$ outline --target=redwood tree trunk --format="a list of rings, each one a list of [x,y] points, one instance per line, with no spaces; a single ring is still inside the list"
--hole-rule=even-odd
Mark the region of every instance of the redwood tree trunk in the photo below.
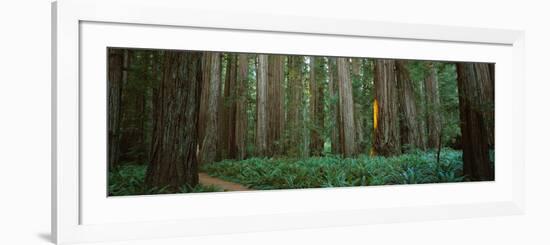
[[[428,73],[425,80],[426,102],[426,113],[427,118],[426,123],[428,135],[427,140],[427,148],[438,148],[441,136],[442,124],[441,126],[440,108],[439,85],[438,86],[437,72],[432,62],[428,63]]]
[[[480,109],[484,111],[485,125],[487,131],[488,143],[490,148],[494,149],[494,128],[495,130],[494,118],[494,64],[479,63],[475,63],[474,66],[477,75],[481,80],[486,81],[482,85],[482,89],[481,98],[484,103],[484,107]]]
[[[338,81],[339,87],[339,100],[340,116],[342,124],[340,137],[342,144],[342,151],[345,157],[350,157],[356,154],[357,148],[356,150],[355,131],[355,124],[353,112],[354,110],[352,87],[350,76],[349,61],[345,58],[337,58]]]
[[[209,105],[208,107],[210,92],[210,78],[211,60],[212,52],[206,51],[203,54],[203,58],[201,64],[203,76],[202,74],[202,83],[201,88],[202,86],[200,101],[200,108],[198,122],[198,139],[199,151],[202,151],[203,147],[203,143],[206,130],[206,122],[208,117],[209,111]]]
[[[374,126],[374,148],[375,154],[386,156],[396,155],[401,153],[399,130],[399,122],[397,100],[398,95],[397,93],[395,69],[395,60],[379,59],[375,61],[374,70],[375,98],[375,121],[377,122]]]
[[[219,53],[213,53],[207,57],[210,65],[209,82],[209,94],[207,108],[207,114],[205,120],[205,127],[204,136],[202,144],[202,148],[199,152],[199,160],[201,164],[206,164],[214,162],[217,158],[219,139],[219,125],[218,118],[219,114],[218,111],[220,98],[218,92],[221,85],[220,70],[221,62]]]
[[[268,55],[258,55],[258,65],[257,72],[258,76],[257,83],[257,104],[256,135],[256,154],[259,156],[265,156],[267,153],[267,96],[268,88],[267,90],[268,68]]]
[[[283,132],[285,115],[284,114],[284,95],[283,91],[284,75],[284,60],[285,56],[281,55],[269,55],[268,64],[268,95],[267,99],[268,107],[267,115],[268,119],[268,133],[267,138],[268,155],[271,156],[282,154],[283,144]]]
[[[225,75],[224,98],[221,107],[221,113],[222,117],[219,122],[221,131],[220,146],[219,152],[222,154],[220,159],[227,158],[235,158],[236,156],[235,124],[236,103],[235,94],[235,87],[237,76],[237,56],[234,54],[228,54],[228,57]]]
[[[247,127],[248,116],[247,115],[247,102],[246,98],[247,94],[248,72],[248,58],[247,54],[238,54],[238,72],[236,84],[236,101],[235,124],[235,139],[236,153],[235,158],[242,161],[246,156],[246,149]]]
[[[341,154],[342,150],[340,142],[340,131],[341,125],[339,104],[338,87],[338,82],[337,73],[336,62],[334,58],[328,58],[329,80],[329,97],[330,110],[331,114],[330,116],[333,123],[331,129],[331,152],[334,154]]]
[[[461,133],[463,153],[463,173],[468,179],[476,181],[490,180],[494,180],[494,172],[490,162],[489,153],[489,145],[488,136],[490,133],[486,126],[486,122],[491,119],[487,118],[489,114],[485,110],[492,102],[483,96],[484,91],[483,88],[493,81],[475,68],[483,64],[461,63],[457,63],[458,86],[461,128]],[[488,66],[487,63],[482,65]]]
[[[322,136],[323,122],[324,124],[323,115],[323,88],[322,84],[321,77],[317,75],[319,69],[317,68],[318,59],[312,56],[310,59],[310,108],[311,128],[310,151],[311,155],[315,156],[319,156],[323,151],[324,142]]]
[[[159,110],[154,119],[154,132],[153,136],[151,161],[147,169],[146,184],[150,187],[169,187],[170,191],[177,193],[182,185],[196,186],[198,179],[196,151],[197,143],[197,125],[200,100],[202,75],[201,68],[201,53],[195,52],[166,51],[164,58],[164,67],[163,76],[158,91],[158,99],[155,107]]]
[[[111,48],[108,52],[109,52],[108,60],[109,64],[108,79],[108,101],[109,109],[108,122],[109,154],[108,156],[109,168],[114,168],[118,163],[120,152],[121,126],[121,116],[122,112],[121,107],[123,80],[123,76],[124,50]]]
[[[399,100],[400,127],[401,143],[402,147],[407,148],[417,148],[424,149],[424,143],[421,124],[420,122],[421,118],[419,115],[419,110],[413,88],[413,84],[407,67],[407,62],[403,60],[398,60],[396,63],[397,87],[399,94],[398,98]]]

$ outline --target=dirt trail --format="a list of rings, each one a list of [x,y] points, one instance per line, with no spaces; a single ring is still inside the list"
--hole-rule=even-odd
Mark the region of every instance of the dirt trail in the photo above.
[[[199,173],[199,183],[203,185],[213,185],[225,190],[226,191],[245,191],[252,190],[240,184],[239,184],[223,180],[213,177],[207,175],[207,174],[203,173]]]

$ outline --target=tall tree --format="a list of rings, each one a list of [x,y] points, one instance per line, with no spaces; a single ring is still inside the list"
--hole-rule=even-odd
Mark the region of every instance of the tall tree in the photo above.
[[[236,104],[235,87],[237,76],[237,54],[228,54],[225,72],[225,79],[223,103],[221,105],[221,109],[220,113],[221,117],[220,124],[221,135],[219,152],[221,158],[235,158],[236,156],[235,122]]]
[[[118,162],[120,154],[121,124],[122,116],[121,102],[122,100],[122,91],[124,83],[123,81],[125,64],[127,64],[127,50],[117,49],[109,49],[109,60],[108,87],[109,99],[108,103],[109,107],[108,130],[109,146],[109,168],[113,168]]]
[[[440,144],[442,125],[440,111],[441,113],[440,104],[439,87],[436,68],[432,62],[427,62],[427,72],[425,80],[426,110],[426,116],[427,118],[426,123],[428,135],[427,140],[427,148],[438,148]]]
[[[202,164],[206,164],[214,162],[217,158],[219,143],[219,115],[218,111],[219,107],[220,96],[219,92],[221,84],[220,70],[221,64],[221,57],[219,53],[215,52],[206,57],[210,60],[206,63],[210,64],[209,73],[208,75],[209,79],[208,88],[209,92],[207,108],[208,108],[207,114],[205,120],[205,128],[203,141],[201,145],[203,146],[199,153],[199,162]]]
[[[197,125],[200,100],[202,75],[201,66],[201,53],[197,52],[165,51],[163,76],[158,91],[159,95],[156,106],[159,110],[154,120],[154,127],[152,139],[152,154],[150,163],[147,170],[146,179],[146,184],[151,187],[163,187],[168,186],[170,191],[177,192],[182,185],[196,186],[198,179],[198,167],[196,155],[197,139]]]
[[[268,155],[272,156],[282,154],[283,144],[283,134],[285,114],[284,113],[284,92],[283,88],[284,78],[284,60],[285,56],[281,55],[269,55],[268,62],[268,87],[267,106],[268,130],[267,141]]]
[[[349,157],[355,155],[357,150],[355,138],[356,134],[355,129],[355,124],[353,112],[354,110],[354,106],[352,89],[352,85],[350,77],[349,60],[346,58],[338,58],[336,59],[338,74],[338,83],[340,116],[342,124],[340,138],[342,149],[344,156]]]
[[[417,148],[424,149],[424,137],[422,125],[419,121],[421,120],[419,112],[418,103],[414,94],[413,83],[407,67],[407,61],[403,60],[397,60],[396,63],[397,89],[399,94],[398,98],[399,100],[400,135],[402,147]]]
[[[329,81],[328,85],[329,93],[329,107],[331,126],[331,153],[336,154],[341,154],[342,150],[340,142],[340,131],[341,125],[339,104],[338,85],[338,78],[337,73],[336,62],[335,58],[328,58]]]
[[[485,121],[485,126],[487,131],[488,143],[490,148],[494,149],[494,132],[495,128],[494,119],[494,96],[495,98],[494,89],[494,63],[490,64],[484,63],[475,63],[474,65],[477,76],[483,81],[487,81],[482,83],[481,94],[484,107],[480,109],[482,109],[484,113]]]
[[[268,70],[268,56],[263,54],[258,56],[258,63],[257,72],[258,76],[257,83],[257,107],[256,114],[257,112],[256,127],[256,154],[259,156],[265,156],[267,152],[267,96],[268,88],[267,90]]]
[[[200,101],[200,108],[198,122],[198,138],[199,152],[204,148],[203,143],[206,130],[206,123],[209,113],[209,107],[210,85],[210,77],[211,61],[211,57],[213,53],[206,50],[203,54],[203,58],[201,63],[202,73],[202,86]],[[214,96],[218,97],[217,93],[215,93]]]
[[[489,156],[489,136],[490,132],[486,126],[486,122],[490,120],[487,115],[489,115],[485,109],[492,102],[483,95],[485,86],[492,82],[490,76],[485,76],[479,68],[484,69],[489,69],[489,64],[457,63],[458,86],[462,142],[463,156],[463,173],[471,180],[494,180],[494,173]]]
[[[246,149],[247,127],[248,116],[247,113],[247,95],[248,73],[248,54],[238,54],[238,71],[236,85],[236,101],[235,124],[235,141],[236,151],[235,158],[242,161],[246,156]]]
[[[322,58],[316,58],[312,55],[310,58],[310,108],[311,128],[310,151],[311,155],[318,156],[323,152],[324,141],[322,135],[323,126],[324,122],[323,103],[323,84],[322,77],[319,73],[325,67],[319,67],[319,64],[324,65]]]
[[[401,152],[398,115],[396,77],[395,70],[395,61],[387,59],[376,59],[374,66],[374,82],[375,86],[374,115],[374,149],[376,155],[389,156],[400,154]]]
[[[303,147],[302,137],[303,133],[301,129],[303,121],[302,107],[303,89],[303,77],[302,72],[304,60],[302,56],[292,55],[294,56],[288,56],[288,100],[287,129],[286,136],[287,134],[286,151],[288,156],[299,156],[302,151],[300,147]]]

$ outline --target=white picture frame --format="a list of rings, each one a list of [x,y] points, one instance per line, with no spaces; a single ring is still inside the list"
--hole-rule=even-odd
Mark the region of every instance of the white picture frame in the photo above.
[[[196,235],[364,224],[521,214],[524,210],[524,79],[524,32],[517,30],[505,30],[305,17],[268,15],[246,12],[227,12],[187,9],[185,2],[165,0],[94,0],[63,0],[52,3],[52,195],[52,237],[57,244],[84,242],[163,238]],[[105,50],[108,46],[253,52],[443,60],[496,62],[496,180],[491,182],[297,190],[259,191],[254,192],[145,196],[122,198],[107,198],[105,193],[106,177],[105,164],[92,164],[104,160],[105,139],[100,137],[105,115],[104,96],[101,91],[105,84],[97,86],[86,81],[105,78]],[[234,39],[222,45],[207,41],[207,37]],[[165,37],[189,37],[188,43],[174,42]],[[508,100],[512,93],[514,100]],[[287,45],[291,41],[297,45]]]

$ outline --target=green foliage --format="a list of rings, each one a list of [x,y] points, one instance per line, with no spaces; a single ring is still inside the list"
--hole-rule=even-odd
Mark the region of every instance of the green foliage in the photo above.
[[[459,107],[457,81],[456,65],[451,62],[433,62],[437,72],[438,88],[439,90],[440,108],[429,108],[425,103],[425,94],[424,81],[428,73],[428,69],[426,66],[426,61],[408,61],[408,70],[410,73],[414,88],[417,100],[423,112],[420,121],[430,113],[437,113],[441,115],[443,128],[442,129],[443,145],[449,146],[455,138],[460,135],[460,128]]]
[[[123,165],[109,172],[108,181],[108,190],[109,196],[145,195],[156,194],[164,194],[173,193],[166,187],[159,188],[155,187],[151,188],[147,188],[144,182],[146,173],[147,166],[143,165]],[[180,186],[180,193],[216,192],[224,191],[216,186],[205,186],[200,184],[194,187],[188,186]]]
[[[330,156],[301,159],[279,159],[253,158],[240,161],[227,160],[201,167],[208,174],[229,181],[240,183],[254,189],[266,190],[271,189],[282,189],[361,186],[374,185],[409,184],[451,182],[459,182],[464,180],[461,175],[462,169],[462,156],[461,152],[448,149],[442,149],[440,162],[436,163],[436,152],[422,152],[418,151],[394,157],[370,157],[363,155],[356,158],[342,158],[338,156]]]
[[[435,63],[438,73],[439,89],[441,104],[441,113],[443,117],[443,141],[446,146],[457,136],[461,134],[460,130],[459,105],[457,81],[456,65],[454,63],[440,62]]]

